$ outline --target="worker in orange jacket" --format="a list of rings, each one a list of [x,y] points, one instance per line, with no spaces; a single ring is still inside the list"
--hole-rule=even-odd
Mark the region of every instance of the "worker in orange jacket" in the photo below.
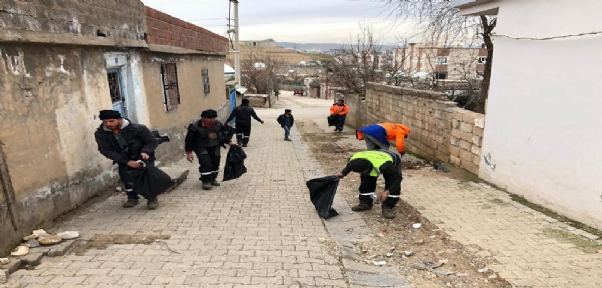
[[[336,120],[336,125],[335,132],[342,132],[347,114],[349,113],[349,108],[345,103],[344,105],[344,100],[340,99],[337,103],[333,104],[330,109],[330,113],[331,117],[334,117],[335,122]]]
[[[383,123],[370,125],[356,130],[356,136],[358,140],[366,140],[367,150],[377,150],[384,149],[388,151],[391,141],[395,141],[398,152],[403,156],[405,153],[405,139],[409,136],[410,130],[406,125],[385,122]]]

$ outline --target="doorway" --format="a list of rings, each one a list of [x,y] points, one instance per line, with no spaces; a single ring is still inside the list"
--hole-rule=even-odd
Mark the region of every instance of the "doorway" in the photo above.
[[[125,105],[126,101],[122,82],[121,71],[118,69],[112,69],[107,71],[107,77],[108,81],[111,100],[112,100],[113,110],[119,111],[123,118],[127,118],[128,116],[126,112],[127,110]]]

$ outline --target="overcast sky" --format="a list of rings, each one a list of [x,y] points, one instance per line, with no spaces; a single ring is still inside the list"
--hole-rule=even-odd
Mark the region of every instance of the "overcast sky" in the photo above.
[[[395,42],[395,34],[403,34],[402,28],[398,25],[393,25],[389,19],[381,1],[367,0],[240,0],[239,9],[241,40],[260,40],[271,38],[279,42],[316,43],[348,43],[351,35],[357,35],[359,31],[359,23],[364,21],[376,27],[382,39],[382,44],[387,44]],[[225,35],[229,4],[229,0],[142,0],[146,5],[178,18],[191,22],[221,35]]]

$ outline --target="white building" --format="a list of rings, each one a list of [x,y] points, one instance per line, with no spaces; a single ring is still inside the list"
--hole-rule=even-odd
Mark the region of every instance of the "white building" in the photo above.
[[[491,155],[491,161],[495,169],[481,161],[479,176],[484,179],[536,203],[569,217],[602,229],[602,98],[601,92],[602,34],[570,36],[602,30],[602,0],[567,1],[563,0],[454,0],[451,4],[459,8],[464,15],[498,15],[495,31],[493,68],[482,151],[482,155]],[[546,40],[540,38],[554,38]]]

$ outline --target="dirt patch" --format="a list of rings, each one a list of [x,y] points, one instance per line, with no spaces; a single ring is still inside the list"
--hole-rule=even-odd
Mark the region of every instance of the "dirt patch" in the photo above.
[[[357,247],[362,253],[363,260],[370,261],[378,261],[383,260],[387,262],[386,266],[395,267],[416,287],[489,287],[502,288],[513,286],[490,270],[481,274],[477,270],[497,262],[478,247],[465,247],[457,241],[451,240],[449,236],[423,216],[413,207],[402,200],[396,208],[397,216],[394,220],[387,220],[383,218],[377,204],[371,211],[361,213],[369,227],[373,227],[371,232],[374,236],[373,240],[361,244]],[[359,150],[341,140],[346,133],[337,134],[333,135],[321,129],[311,120],[299,120],[297,128],[301,133],[304,141],[310,148],[314,157],[321,165],[325,172],[337,173],[344,167],[348,157]],[[348,203],[356,204],[357,200],[357,187],[360,181],[357,173],[351,173],[339,187],[338,193],[344,196]],[[461,273],[447,276],[440,275],[424,270],[417,270],[411,266],[417,263],[431,262],[436,263],[440,261],[444,262],[443,266],[433,270]],[[427,171],[433,169],[423,164],[409,163],[408,168],[404,172],[404,177],[412,177],[413,172],[423,175],[430,173],[441,173]],[[417,230],[411,226],[420,222],[422,226]],[[379,179],[379,185],[382,189],[383,181]],[[336,151],[346,151],[346,153],[332,153]],[[352,213],[348,211],[338,211],[342,213]],[[410,170],[414,167],[419,170]]]
[[[111,245],[136,244],[140,244],[149,245],[159,240],[168,240],[171,236],[161,235],[95,235],[89,240],[76,240],[68,252],[80,256],[84,256],[85,252],[91,249],[104,250]]]

